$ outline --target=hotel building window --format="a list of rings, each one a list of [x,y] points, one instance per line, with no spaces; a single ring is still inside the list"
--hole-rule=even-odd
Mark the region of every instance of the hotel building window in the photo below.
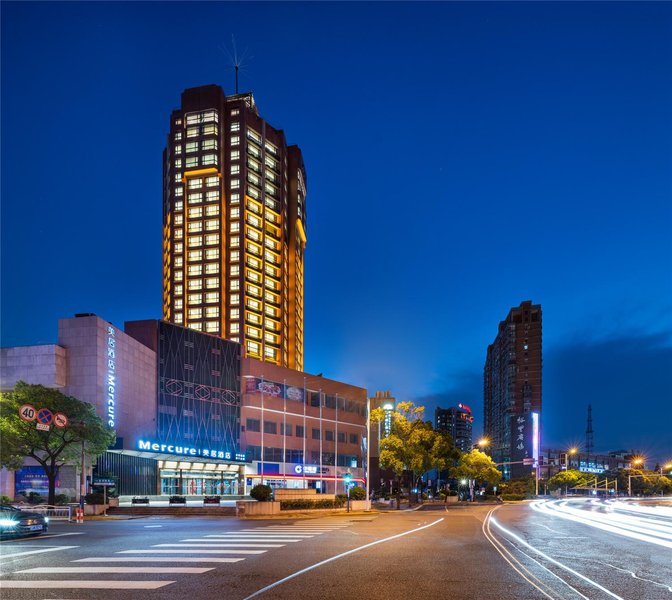
[[[222,325],[213,314],[226,315],[231,307],[243,305],[257,314],[252,338],[247,340],[248,330],[236,333],[250,355],[296,370],[303,369],[303,258],[306,241],[305,210],[305,172],[300,149],[286,144],[284,133],[264,121],[250,93],[226,97],[220,87],[214,85],[184,90],[181,105],[170,117],[169,146],[165,161],[164,222],[167,233],[165,238],[164,319],[171,321],[181,315],[183,325],[217,333],[230,333],[229,323],[222,332]],[[197,317],[176,308],[178,277],[185,279],[189,290],[219,293],[219,299],[207,307],[219,309]],[[186,196],[184,209],[174,199],[180,194]],[[184,236],[189,253],[182,259]],[[245,280],[241,270],[232,266],[245,264]],[[226,252],[225,261],[219,262],[222,249]],[[261,314],[266,314],[271,320],[261,319]]]

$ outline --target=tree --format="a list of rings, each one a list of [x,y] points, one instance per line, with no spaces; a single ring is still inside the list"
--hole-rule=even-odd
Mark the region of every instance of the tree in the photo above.
[[[563,489],[569,489],[580,486],[586,485],[586,483],[595,478],[595,476],[571,469],[569,470],[561,471],[552,476],[548,481],[547,484],[549,490]]]
[[[473,487],[476,482],[487,483],[491,485],[495,485],[501,480],[502,474],[497,468],[490,456],[474,448],[471,452],[465,453],[460,457],[458,464],[452,471],[453,477],[460,479],[467,479],[469,482],[471,499],[473,500]]]
[[[48,504],[54,504],[56,479],[60,467],[67,463],[76,464],[80,457],[83,443],[85,453],[94,458],[104,453],[115,440],[115,434],[96,414],[94,407],[73,397],[67,396],[60,391],[19,381],[12,392],[0,393],[0,465],[12,469],[20,468],[25,458],[30,457],[34,459],[43,467],[49,483]],[[35,421],[24,421],[19,415],[19,408],[26,403],[38,410],[45,408],[50,410],[53,414],[64,413],[70,422],[65,428],[58,428],[51,424],[49,431],[37,430]]]
[[[450,437],[434,430],[429,422],[423,421],[424,407],[415,406],[412,402],[400,402],[392,416],[391,433],[380,440],[380,462],[383,467],[391,469],[397,477],[397,510],[400,506],[400,498],[401,478],[405,471],[411,471],[416,487],[423,474],[432,469],[445,469],[449,459],[457,456]],[[385,419],[385,409],[377,408],[371,412],[371,422],[378,423]]]
[[[422,423],[422,416],[424,412],[424,407],[416,407],[410,402],[399,402],[396,411],[392,413],[392,420],[390,434],[380,440],[380,464],[385,468],[392,470],[396,476],[397,488],[396,500],[398,509],[400,508],[401,478],[404,472],[410,468],[413,452],[410,442],[411,434],[414,427]],[[380,407],[371,411],[371,421],[376,424],[385,420],[386,411]]]
[[[414,476],[414,486],[416,490],[416,501],[418,497],[420,481],[423,475],[434,468],[438,471],[445,469],[450,461],[459,458],[459,451],[454,447],[451,436],[446,433],[434,430],[430,422],[426,421],[418,421],[411,429],[409,441],[411,452],[411,458],[408,467]]]

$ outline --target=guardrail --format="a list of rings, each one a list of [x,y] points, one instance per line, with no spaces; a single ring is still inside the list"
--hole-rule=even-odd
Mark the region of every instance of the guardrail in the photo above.
[[[69,505],[63,506],[48,505],[18,505],[17,507],[27,511],[42,514],[48,517],[52,520],[63,520],[72,521],[73,507]]]

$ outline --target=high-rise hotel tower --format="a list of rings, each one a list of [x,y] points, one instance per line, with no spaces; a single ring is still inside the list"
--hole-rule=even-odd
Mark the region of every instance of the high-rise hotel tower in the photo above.
[[[283,131],[274,128],[260,117],[252,93],[226,96],[220,86],[209,85],[184,90],[180,108],[172,112],[168,140],[163,159],[163,317],[166,321],[240,342],[246,355],[297,370],[303,370],[304,284],[304,253],[306,242],[306,176],[300,148],[287,145]]]
[[[542,310],[541,305],[524,300],[518,307],[511,308],[505,320],[500,322],[495,340],[488,348],[484,370],[484,435],[489,441],[486,451],[499,463],[505,479],[521,477],[530,474],[530,461],[538,457],[541,423],[542,393]]]

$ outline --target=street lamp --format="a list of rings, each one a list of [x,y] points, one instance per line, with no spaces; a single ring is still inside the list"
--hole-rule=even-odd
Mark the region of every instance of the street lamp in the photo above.
[[[478,442],[478,446],[482,449],[486,448],[490,444],[490,440],[488,438],[484,437],[485,438],[481,438]]]
[[[641,457],[636,457],[631,461],[631,465],[630,472],[628,475],[628,496],[631,497],[632,495],[631,489],[631,485],[632,473],[631,473],[633,466],[639,466],[644,464],[644,459]]]
[[[672,472],[672,462],[668,462],[670,463],[666,463],[662,468],[661,466],[661,474],[663,474],[663,471],[670,472]]]
[[[578,453],[578,448],[574,447],[573,447],[568,450],[568,452],[566,456],[566,470],[569,470],[571,462],[570,460],[570,456],[572,456]]]

